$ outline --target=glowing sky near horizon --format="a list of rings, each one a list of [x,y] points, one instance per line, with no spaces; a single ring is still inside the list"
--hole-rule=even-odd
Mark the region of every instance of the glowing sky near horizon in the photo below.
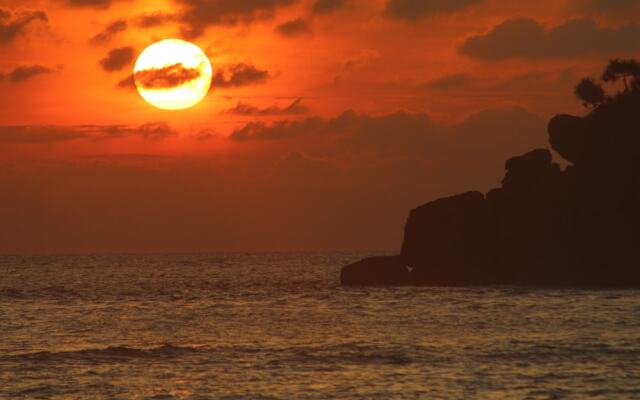
[[[533,147],[546,147],[546,120],[557,112],[582,113],[582,106],[573,96],[573,87],[582,76],[598,76],[609,58],[638,56],[640,4],[633,2],[589,0],[518,2],[495,0],[429,2],[414,0],[246,0],[0,0],[0,217],[7,227],[0,235],[0,252],[237,249],[396,249],[407,210],[435,197],[469,189],[494,187],[501,178],[504,159]],[[169,38],[185,39],[201,49],[214,66],[210,71],[213,90],[193,106],[179,111],[152,107],[137,92],[133,72],[138,55],[151,44]],[[194,84],[205,84],[192,66],[176,63],[170,72]],[[164,81],[149,79],[150,88]]]

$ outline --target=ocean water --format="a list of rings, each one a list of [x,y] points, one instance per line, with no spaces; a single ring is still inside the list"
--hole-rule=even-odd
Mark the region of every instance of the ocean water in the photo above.
[[[228,254],[133,256],[0,257],[0,399],[463,399],[640,399],[640,291],[533,290],[505,287],[467,288],[343,288],[338,285],[339,267],[366,255],[340,253],[332,254]]]

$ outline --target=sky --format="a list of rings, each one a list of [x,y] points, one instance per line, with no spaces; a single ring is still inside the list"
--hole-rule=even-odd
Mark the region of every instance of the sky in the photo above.
[[[0,253],[68,253],[254,251],[340,251],[399,250],[409,209],[439,197],[499,186],[506,159],[535,148],[547,147],[546,123],[555,113],[585,113],[572,88],[584,76],[598,77],[607,61],[615,57],[635,57],[640,47],[640,1],[629,0],[240,0],[0,0]],[[179,111],[163,111],[143,101],[130,80],[137,55],[149,45],[165,38],[179,38],[196,44],[209,56],[215,77],[209,95],[195,107]]]

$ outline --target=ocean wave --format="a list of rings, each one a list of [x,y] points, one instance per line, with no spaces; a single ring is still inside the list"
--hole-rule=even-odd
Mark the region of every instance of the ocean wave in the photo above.
[[[202,349],[197,347],[183,346],[176,346],[169,344],[165,344],[161,346],[149,348],[137,348],[122,346],[112,346],[105,348],[94,348],[71,351],[52,352],[48,351],[18,354],[0,357],[0,360],[7,361],[36,361],[49,362],[72,361],[103,362],[117,362],[135,359],[150,359],[173,358],[202,351]]]
[[[66,299],[76,298],[80,296],[77,291],[58,285],[52,285],[39,288],[36,290],[24,288],[9,287],[5,288],[0,288],[0,298],[13,299],[19,300],[22,299],[38,299],[43,298]]]
[[[563,344],[539,343],[514,343],[508,348],[491,348],[485,349],[478,355],[478,359],[492,363],[497,361],[556,362],[584,362],[595,359],[615,358],[617,360],[637,360],[640,355],[640,350],[637,342],[631,341],[627,343],[620,342],[614,345],[599,343],[567,343]]]
[[[281,364],[286,365],[293,363],[300,365],[308,365],[339,366],[348,364],[357,365],[375,364],[382,365],[408,365],[414,362],[413,357],[408,349],[403,349],[395,347],[385,347],[370,345],[366,345],[359,343],[352,343],[327,346],[294,347],[279,349],[277,352],[278,356],[273,359],[269,364],[273,367]]]
[[[277,368],[279,364],[286,365],[296,364],[314,368],[320,365],[332,368],[344,365],[363,365],[370,364],[403,366],[415,363],[414,355],[410,350],[393,347],[370,346],[361,344],[344,344],[329,346],[305,346],[270,348],[238,346],[203,347],[189,346],[175,346],[168,343],[158,347],[144,348],[121,346],[112,346],[104,348],[93,348],[69,351],[60,351],[56,352],[48,351],[8,355],[0,357],[0,362],[35,363],[81,362],[96,363],[124,362],[139,360],[148,360],[152,361],[181,358],[192,355],[202,354],[206,357],[211,357],[211,353],[217,353],[216,358],[224,359],[238,356],[238,354],[261,354],[268,359],[267,365]],[[420,354],[421,359],[426,355]]]

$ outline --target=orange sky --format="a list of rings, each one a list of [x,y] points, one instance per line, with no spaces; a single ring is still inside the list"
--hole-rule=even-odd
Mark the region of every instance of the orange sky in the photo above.
[[[583,75],[596,75],[610,57],[635,56],[640,48],[640,4],[633,0],[541,0],[535,1],[479,0],[0,0],[0,222],[0,253],[12,253],[398,249],[408,209],[440,196],[470,189],[484,190],[499,184],[505,158],[546,144],[545,122],[556,112],[582,113],[571,89]],[[220,78],[204,101],[188,111],[162,111],[146,103],[131,86],[117,84],[131,75],[136,55],[152,42],[171,37],[189,40],[205,50]],[[101,64],[111,50],[131,47],[135,56],[108,72]]]

